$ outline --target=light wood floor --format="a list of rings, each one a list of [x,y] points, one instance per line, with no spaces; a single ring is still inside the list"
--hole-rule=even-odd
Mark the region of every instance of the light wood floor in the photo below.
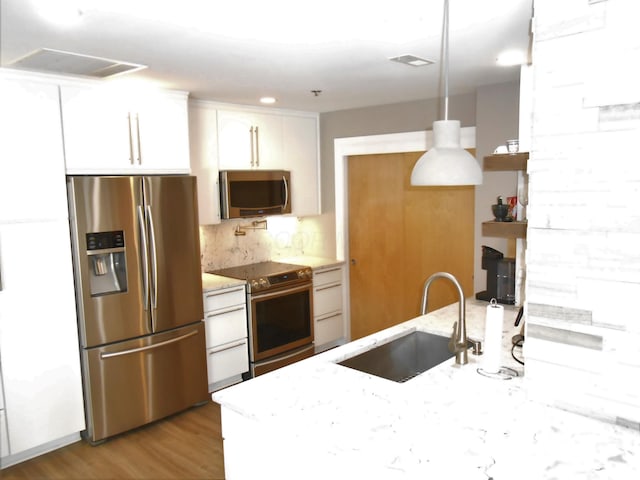
[[[113,438],[100,445],[93,447],[83,440],[68,446],[0,471],[1,480],[24,479],[34,480],[149,479],[197,479],[224,480],[224,469],[219,405],[211,401],[203,406],[193,408],[179,414]]]

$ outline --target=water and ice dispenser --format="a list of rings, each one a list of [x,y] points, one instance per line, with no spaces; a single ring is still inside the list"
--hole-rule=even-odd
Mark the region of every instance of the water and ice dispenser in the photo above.
[[[112,231],[108,232],[86,233],[87,253],[91,296],[97,296],[118,293],[127,291],[127,272],[125,254],[125,240],[123,231]]]

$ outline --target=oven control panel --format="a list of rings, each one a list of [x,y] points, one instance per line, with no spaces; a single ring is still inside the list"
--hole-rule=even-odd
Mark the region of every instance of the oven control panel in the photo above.
[[[296,285],[309,282],[312,280],[312,268],[307,267],[294,271],[290,271],[252,279],[248,282],[249,290],[250,292],[263,291],[269,289]]]

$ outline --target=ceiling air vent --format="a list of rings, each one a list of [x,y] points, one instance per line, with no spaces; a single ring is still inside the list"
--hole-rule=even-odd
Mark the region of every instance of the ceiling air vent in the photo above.
[[[81,75],[99,78],[104,78],[133,72],[147,67],[142,65],[124,62],[103,58],[50,49],[40,49],[30,53],[23,57],[8,65],[8,67],[63,74]]]
[[[418,66],[423,66],[430,65],[434,63],[434,61],[426,59],[409,54],[404,54],[406,55],[402,55],[395,57],[389,58],[389,60],[417,67]]]

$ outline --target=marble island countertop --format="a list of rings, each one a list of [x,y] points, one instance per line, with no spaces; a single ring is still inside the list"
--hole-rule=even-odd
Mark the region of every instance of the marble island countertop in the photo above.
[[[503,333],[503,364],[518,371],[520,376],[507,381],[481,376],[476,370],[481,366],[482,356],[469,355],[469,364],[457,367],[451,359],[404,383],[397,383],[341,366],[338,362],[415,329],[449,335],[459,308],[454,304],[434,312],[213,394],[213,399],[221,404],[227,478],[249,478],[259,472],[269,478],[269,471],[279,478],[300,478],[301,468],[305,478],[375,478],[528,479],[613,479],[640,478],[640,435],[636,431],[545,406],[528,399],[524,368],[511,358],[511,338],[520,331],[512,326],[518,309],[506,306]],[[467,299],[467,325],[470,338],[483,338],[486,303]]]

